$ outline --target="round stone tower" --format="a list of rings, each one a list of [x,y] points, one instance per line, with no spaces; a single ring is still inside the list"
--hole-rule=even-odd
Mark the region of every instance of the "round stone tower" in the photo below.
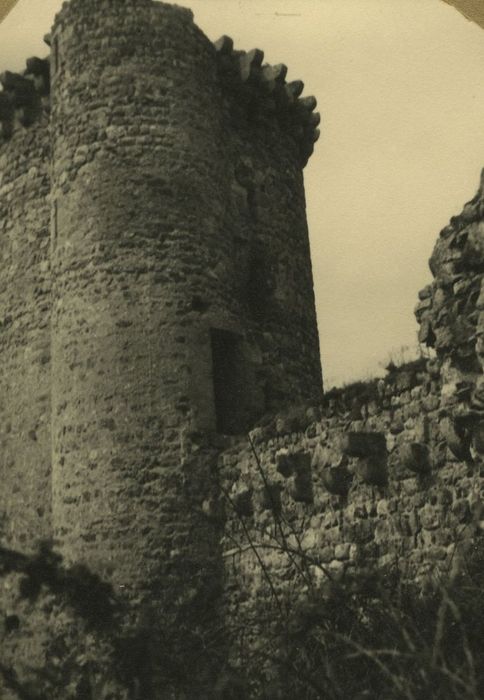
[[[58,14],[51,36],[52,64],[52,264],[53,268],[52,371],[53,508],[54,533],[66,562],[83,562],[106,579],[139,610],[148,607],[151,622],[172,637],[182,609],[198,599],[201,619],[207,614],[208,599],[217,583],[215,527],[203,513],[203,502],[210,493],[210,461],[193,454],[191,434],[210,425],[210,416],[196,399],[209,350],[203,346],[208,333],[197,301],[202,289],[209,303],[229,316],[235,312],[225,300],[230,281],[229,249],[224,228],[224,206],[228,187],[221,104],[213,46],[193,24],[191,11],[145,0],[73,0]],[[175,638],[172,657],[179,657]]]
[[[262,52],[235,52],[228,38],[214,46],[193,23],[191,11],[151,0],[70,0],[56,18],[51,37],[52,128],[52,466],[54,535],[67,562],[82,562],[104,577],[139,611],[148,609],[153,624],[175,636],[184,634],[179,610],[190,610],[211,623],[219,584],[218,523],[210,507],[216,487],[208,445],[213,434],[244,434],[262,415],[300,401],[320,398],[321,376],[305,210],[302,170],[318,133],[313,99],[299,100],[302,83],[285,84],[285,67],[262,66]]]

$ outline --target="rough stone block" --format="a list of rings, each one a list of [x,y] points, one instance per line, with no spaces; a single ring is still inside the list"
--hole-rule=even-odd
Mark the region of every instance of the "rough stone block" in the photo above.
[[[265,54],[259,49],[254,49],[239,56],[240,74],[242,82],[247,82],[256,69],[260,68]]]
[[[311,550],[317,547],[319,541],[319,537],[317,532],[314,528],[309,528],[304,534],[301,540],[301,547],[304,551]]]
[[[461,498],[454,503],[452,507],[452,512],[456,518],[460,523],[468,523],[472,518],[472,514],[469,502],[466,498]]]
[[[337,582],[342,580],[344,576],[346,568],[345,562],[335,559],[329,563],[329,570],[332,578]]]
[[[267,483],[262,486],[262,487],[257,494],[257,501],[259,509],[270,511],[276,516],[280,514],[282,510],[281,492],[281,488],[279,484]]]
[[[288,83],[285,85],[285,89],[288,95],[291,99],[295,99],[299,97],[302,93],[304,89],[304,84],[301,80],[297,80]]]
[[[382,516],[385,517],[389,515],[389,507],[388,500],[386,499],[380,499],[377,504],[377,514],[382,517]]]
[[[287,73],[287,67],[283,64],[278,64],[273,66],[269,65],[262,66],[262,72],[261,76],[263,81],[267,83],[273,90],[276,85],[283,86]]]
[[[43,95],[47,95],[50,90],[50,63],[49,59],[41,59],[37,57],[32,57],[26,60],[26,76],[33,76],[36,90]]]
[[[455,423],[448,415],[441,420],[439,426],[440,434],[453,454],[461,461],[465,461],[471,458],[469,447],[471,438],[464,430],[457,430]]]
[[[318,127],[321,121],[321,116],[319,112],[314,112],[309,115],[309,124],[314,127]]]
[[[422,475],[428,473],[431,468],[429,450],[428,446],[421,443],[415,442],[413,443],[404,443],[399,449],[399,457],[404,467],[409,470],[417,474]]]
[[[295,500],[300,502],[309,503],[313,503],[313,490],[311,464],[311,455],[307,452],[298,452],[293,455],[295,468],[294,469],[294,480],[292,490],[292,495]]]
[[[351,540],[357,544],[365,544],[371,542],[374,538],[375,522],[370,519],[360,520],[356,522],[345,524],[344,533],[346,539]]]
[[[231,495],[231,502],[236,512],[236,514],[242,517],[250,517],[254,513],[252,497],[252,490],[246,487],[241,487],[236,492]]]
[[[342,465],[342,466],[327,467],[321,472],[322,480],[328,492],[334,495],[346,496],[351,486],[353,475],[348,470],[346,466]]]
[[[386,458],[370,457],[359,458],[356,467],[356,472],[361,479],[366,483],[370,485],[381,487],[385,486],[388,481],[388,474]]]
[[[472,429],[472,445],[473,447],[479,455],[484,455],[484,421],[479,421]]]
[[[393,538],[394,534],[394,528],[393,524],[390,520],[386,519],[381,519],[376,524],[374,533],[375,541],[378,545],[386,544]]]
[[[234,44],[232,38],[226,35],[224,35],[214,42],[215,50],[222,55],[228,55],[232,53]]]
[[[283,477],[288,478],[293,474],[294,470],[294,461],[291,454],[289,453],[287,449],[281,449],[276,455],[276,466],[277,470]]]
[[[214,522],[220,523],[224,521],[225,512],[223,504],[219,499],[213,498],[208,498],[203,501],[202,506],[202,510],[205,516],[210,520]]]
[[[386,455],[386,443],[385,436],[381,433],[359,432],[346,432],[341,437],[340,444],[340,448],[343,453],[351,457],[359,457],[361,458]]]
[[[408,516],[408,522],[411,534],[415,535],[420,531],[421,527],[417,512],[413,509]]]
[[[0,121],[11,121],[14,116],[14,107],[12,97],[8,94],[4,92],[0,92]]]
[[[325,545],[321,550],[319,554],[319,560],[323,563],[329,563],[334,557],[334,547],[332,547],[328,545]]]
[[[436,530],[439,526],[439,510],[427,503],[419,512],[419,519],[423,529],[426,530]]]
[[[334,555],[336,560],[345,560],[349,559],[350,547],[351,545],[348,543],[345,543],[336,545]]]
[[[313,96],[306,96],[308,97],[300,98],[298,100],[298,106],[299,106],[305,110],[312,111],[316,108],[317,104],[317,99]]]

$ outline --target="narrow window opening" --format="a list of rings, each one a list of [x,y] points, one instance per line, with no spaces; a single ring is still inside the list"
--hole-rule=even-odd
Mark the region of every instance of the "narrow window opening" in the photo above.
[[[234,435],[244,433],[248,427],[247,402],[247,391],[248,391],[242,338],[234,333],[218,329],[211,329],[213,383],[217,431],[224,434]]]
[[[264,318],[274,292],[274,283],[272,267],[268,264],[267,257],[261,253],[254,253],[249,258],[247,282],[246,297],[250,313],[255,320],[260,320]]]

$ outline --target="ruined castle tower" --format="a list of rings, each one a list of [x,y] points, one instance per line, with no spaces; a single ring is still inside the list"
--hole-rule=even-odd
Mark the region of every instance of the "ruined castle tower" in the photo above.
[[[0,75],[0,496],[0,699],[209,700],[258,697],[306,697],[300,666],[292,695],[288,685],[294,655],[307,656],[297,614],[313,610],[314,597],[353,572],[390,569],[424,587],[456,571],[466,555],[481,546],[484,529],[484,186],[440,234],[429,264],[435,280],[418,294],[419,339],[435,351],[373,380],[334,390],[321,399],[321,378],[302,173],[319,133],[314,97],[303,98],[301,81],[286,82],[286,67],[263,65],[262,51],[237,52],[227,36],[213,44],[195,27],[189,10],[149,0],[72,0],[64,5],[47,40],[52,50],[49,59],[28,59],[25,73]],[[53,540],[61,559],[47,547],[35,554],[37,540]],[[290,620],[296,620],[294,643],[289,647]]]
[[[286,67],[263,65],[262,51],[236,52],[227,36],[213,45],[194,24],[191,11],[151,0],[70,0],[56,18],[50,38],[50,63],[30,59],[25,75],[3,74],[0,107],[3,139],[0,148],[1,267],[1,460],[4,489],[0,503],[9,545],[27,548],[36,537],[54,537],[67,563],[84,562],[137,604],[148,601],[162,622],[168,605],[192,596],[218,575],[218,530],[205,511],[215,486],[207,451],[211,435],[242,435],[262,416],[303,401],[320,399],[321,375],[302,172],[319,134],[314,98],[301,98],[302,82],[285,82]]]

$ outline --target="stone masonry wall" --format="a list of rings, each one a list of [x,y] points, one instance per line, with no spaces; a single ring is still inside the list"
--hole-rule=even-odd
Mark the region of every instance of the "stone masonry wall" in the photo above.
[[[481,392],[479,299],[475,291],[481,284],[480,258],[483,188],[442,233],[430,263],[437,280],[422,293],[416,316],[422,320],[421,340],[435,345],[436,352],[399,368],[391,365],[385,378],[330,391],[319,406],[297,408],[268,419],[218,458],[222,500],[226,519],[224,541],[226,618],[233,634],[234,658],[248,660],[253,645],[265,638],[267,656],[277,657],[277,650],[271,649],[270,628],[280,602],[291,609],[311,589],[322,589],[356,572],[397,568],[405,578],[419,582],[423,586],[457,571],[462,552],[470,550],[484,528],[483,490],[484,418]]]
[[[30,546],[32,531],[42,537],[51,535],[50,460],[50,210],[48,199],[50,188],[49,166],[50,146],[48,127],[48,103],[42,104],[40,95],[35,125],[25,129],[27,116],[25,103],[19,98],[19,91],[30,89],[35,96],[33,77],[17,86],[12,74],[6,73],[0,77],[4,90],[0,95],[0,114],[3,118],[3,132],[11,137],[0,146],[0,348],[2,370],[0,380],[0,422],[1,480],[10,487],[0,491],[1,530],[15,546]]]
[[[214,679],[230,655],[241,660],[264,629],[278,599],[288,602],[357,570],[394,566],[422,583],[456,568],[462,548],[471,547],[483,525],[481,499],[484,444],[483,345],[483,250],[484,186],[441,234],[430,262],[435,281],[419,294],[420,341],[433,349],[428,357],[400,368],[391,367],[386,378],[323,394],[302,172],[319,134],[315,98],[302,96],[302,81],[286,82],[287,67],[265,65],[261,50],[237,51],[227,36],[213,45],[194,24],[190,10],[148,0],[73,0],[63,5],[49,37],[50,60],[29,59],[24,75],[0,75],[0,358],[0,469],[5,488],[0,492],[0,544],[26,553],[36,541],[53,537],[66,565],[85,566],[108,583],[124,606],[126,630],[133,634],[148,620],[158,636],[141,654],[156,682],[137,692],[147,697],[213,697]],[[44,597],[41,605],[16,600],[18,577],[3,577],[1,603],[6,622],[2,643],[9,660],[28,659],[40,669],[52,654],[57,670],[72,659],[70,647],[99,661],[108,681],[114,677],[107,650],[100,651],[55,601]],[[166,681],[176,657],[184,681]],[[18,630],[18,609],[30,622]],[[114,696],[120,700],[130,697],[126,686]]]
[[[194,286],[203,285],[209,294],[221,296],[219,278],[209,277],[201,247],[211,241],[224,263],[223,252],[215,243],[222,237],[216,213],[221,209],[225,186],[224,158],[220,150],[220,114],[211,43],[192,25],[191,14],[164,4],[123,2],[123,13],[116,3],[102,2],[103,22],[82,3],[71,2],[57,19],[51,39],[59,59],[52,77],[53,175],[53,260],[54,288],[53,317],[53,479],[55,531],[69,560],[87,559],[97,570],[114,569],[115,580],[133,595],[162,586],[182,555],[186,570],[202,568],[203,548],[190,538],[196,506],[187,500],[189,474],[184,459],[184,432],[192,427],[191,357],[203,331],[191,304]]]
[[[483,447],[479,431],[474,434],[472,445],[464,443],[456,432],[453,414],[441,408],[441,387],[437,362],[424,360],[391,373],[386,379],[349,388],[325,399],[323,406],[297,409],[251,431],[249,439],[226,450],[219,459],[226,524],[224,540],[226,615],[229,629],[233,629],[235,656],[238,660],[250,657],[251,644],[268,634],[277,596],[291,609],[310,588],[325,590],[332,580],[341,581],[347,574],[394,566],[405,575],[425,585],[442,574],[449,575],[458,561],[460,548],[470,546],[477,530],[484,526],[481,503],[484,475],[481,458]]]
[[[217,486],[213,473],[221,433],[242,434],[263,414],[290,405],[293,400],[320,400],[321,376],[302,173],[319,133],[315,98],[301,98],[302,82],[285,83],[286,67],[262,65],[262,51],[236,51],[227,36],[213,45],[194,24],[190,10],[146,0],[73,0],[64,4],[46,41],[51,49],[49,60],[29,59],[24,75],[3,74],[0,100],[3,237],[1,284],[3,323],[0,333],[2,356],[2,457],[8,489],[0,503],[5,545],[24,552],[38,540],[53,538],[66,566],[84,566],[114,587],[115,594],[126,607],[126,627],[133,633],[148,618],[159,639],[170,639],[169,658],[192,664],[196,697],[202,697],[213,667],[195,668],[206,639],[221,627],[219,599],[222,583],[220,522],[210,514]],[[56,643],[30,605],[31,626],[8,634],[12,656],[32,659],[39,668],[69,639],[75,622],[59,611],[49,617]],[[160,644],[146,652],[147,662],[159,677],[170,673]],[[10,620],[16,583],[10,578],[2,603]],[[157,697],[172,691],[159,687],[139,691]]]
[[[263,53],[257,49],[248,53],[234,51],[231,40],[224,36],[216,45],[224,99],[224,119],[229,133],[232,201],[228,226],[233,238],[233,276],[241,302],[240,314],[247,329],[247,339],[257,364],[256,383],[265,392],[259,413],[275,411],[291,402],[319,398],[321,372],[305,206],[304,186],[301,166],[305,164],[319,135],[319,114],[315,113],[316,100],[312,97],[300,98],[304,85],[300,80],[285,84],[286,66],[262,66]]]
[[[35,76],[27,70],[29,77],[18,81],[9,73],[0,76],[4,91],[0,93],[0,119],[4,142],[0,136],[0,335],[0,437],[0,535],[2,544],[26,553],[31,552],[37,541],[52,538],[51,493],[50,311],[51,303],[50,256],[50,148],[47,87],[44,82],[35,90]],[[24,666],[44,663],[42,647],[48,636],[48,613],[18,600],[19,576],[9,575],[0,579],[0,595],[2,615],[1,637],[2,663],[6,666],[19,662]],[[30,109],[35,111],[35,123],[29,121]],[[6,689],[1,687],[0,695],[9,700]]]

